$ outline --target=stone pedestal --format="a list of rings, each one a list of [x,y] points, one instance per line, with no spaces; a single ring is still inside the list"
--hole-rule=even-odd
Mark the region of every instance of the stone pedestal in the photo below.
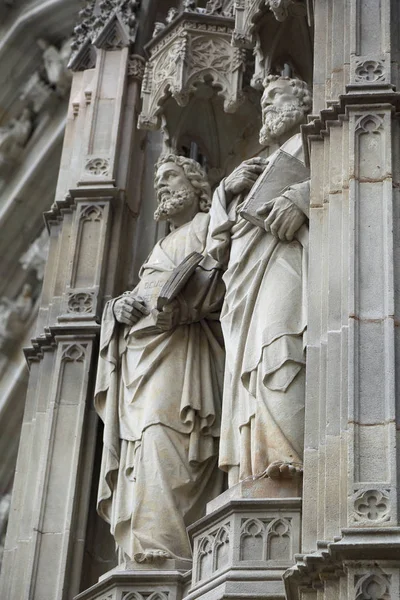
[[[105,574],[96,585],[76,596],[74,600],[182,600],[194,600],[198,598],[205,600],[215,600],[234,597],[242,599],[258,598],[285,599],[283,574],[294,565],[294,556],[300,552],[301,527],[301,491],[302,481],[300,477],[279,482],[265,478],[252,481],[244,481],[229,489],[207,505],[207,514],[188,529],[193,546],[193,569],[190,561],[165,560],[158,566],[133,563],[126,563]]]
[[[284,571],[294,563],[294,555],[300,551],[301,511],[301,499],[292,492],[299,494],[301,487],[301,479],[288,480],[280,486],[270,479],[260,479],[255,481],[243,482],[228,490],[208,505],[207,515],[188,530],[193,543],[193,558],[192,585],[186,598],[191,600],[200,597],[204,600],[226,598],[234,596],[239,598],[285,598],[284,587],[282,578]]]
[[[190,570],[191,563],[187,561],[176,561],[172,560],[162,562],[163,568],[145,567],[135,564],[135,570],[131,569],[131,564],[121,566],[105,574],[97,584],[77,596],[73,600],[181,600],[190,584]]]

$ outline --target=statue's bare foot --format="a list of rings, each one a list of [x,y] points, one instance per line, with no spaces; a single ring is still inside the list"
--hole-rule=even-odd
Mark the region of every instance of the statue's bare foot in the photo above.
[[[302,465],[296,465],[290,462],[282,461],[273,461],[268,467],[264,473],[264,476],[269,477],[273,479],[290,478],[300,475],[303,471]]]
[[[172,556],[166,551],[161,550],[157,549],[147,549],[143,553],[139,553],[135,554],[134,559],[137,563],[145,563],[162,562],[165,560],[172,558]]]

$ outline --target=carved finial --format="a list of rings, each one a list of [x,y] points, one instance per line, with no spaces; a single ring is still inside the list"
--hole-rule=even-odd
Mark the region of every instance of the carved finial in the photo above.
[[[81,21],[74,29],[74,39],[71,47],[74,54],[68,66],[74,70],[78,70],[93,67],[94,54],[87,50],[93,45],[107,49],[112,49],[131,45],[135,42],[138,24],[137,14],[139,6],[139,0],[91,0],[79,14]]]

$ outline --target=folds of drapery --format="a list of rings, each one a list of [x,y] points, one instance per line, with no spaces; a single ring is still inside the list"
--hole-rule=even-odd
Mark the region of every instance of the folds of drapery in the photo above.
[[[182,299],[196,323],[185,315],[185,323],[170,331],[139,337],[135,335],[141,324],[131,327],[117,325],[113,311],[115,300],[108,302],[103,313],[98,370],[95,393],[95,407],[104,424],[103,454],[98,496],[98,512],[110,524],[117,543],[129,554],[131,550],[123,545],[128,538],[125,525],[128,520],[126,500],[121,492],[122,481],[130,488],[131,514],[136,510],[136,491],[135,458],[147,431],[159,426],[168,428],[187,439],[187,462],[194,470],[217,455],[216,439],[219,435],[224,359],[219,323],[214,319],[222,302],[224,288],[220,281],[221,272],[213,263],[210,268],[202,266],[199,284],[182,291]],[[146,288],[146,282],[159,281],[160,275],[168,274],[192,251],[204,252],[209,216],[199,213],[191,223],[183,226],[158,243],[141,270],[139,285],[132,293],[140,295]],[[121,538],[118,531],[125,531]],[[181,527],[186,527],[181,519]]]

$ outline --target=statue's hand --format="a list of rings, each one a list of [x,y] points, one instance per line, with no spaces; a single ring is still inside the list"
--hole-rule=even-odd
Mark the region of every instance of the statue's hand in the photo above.
[[[225,179],[225,189],[227,194],[233,196],[243,193],[247,193],[252,187],[266,166],[267,164],[267,159],[256,157],[243,162]]]
[[[148,309],[144,305],[143,299],[139,297],[134,297],[127,294],[118,299],[114,304],[113,309],[114,315],[117,321],[122,324],[131,325],[131,326],[137,323],[141,317],[149,314]]]
[[[272,210],[270,204],[265,205],[257,210],[257,214],[263,217],[268,214],[264,221],[264,226],[266,231],[271,233],[282,241],[292,241],[296,232],[306,220],[306,216],[292,201],[283,196],[280,196],[275,199]]]
[[[162,311],[154,310],[152,312],[153,316],[155,319],[155,324],[163,331],[167,331],[171,330],[178,325],[180,315],[179,306],[175,299],[164,307]]]

